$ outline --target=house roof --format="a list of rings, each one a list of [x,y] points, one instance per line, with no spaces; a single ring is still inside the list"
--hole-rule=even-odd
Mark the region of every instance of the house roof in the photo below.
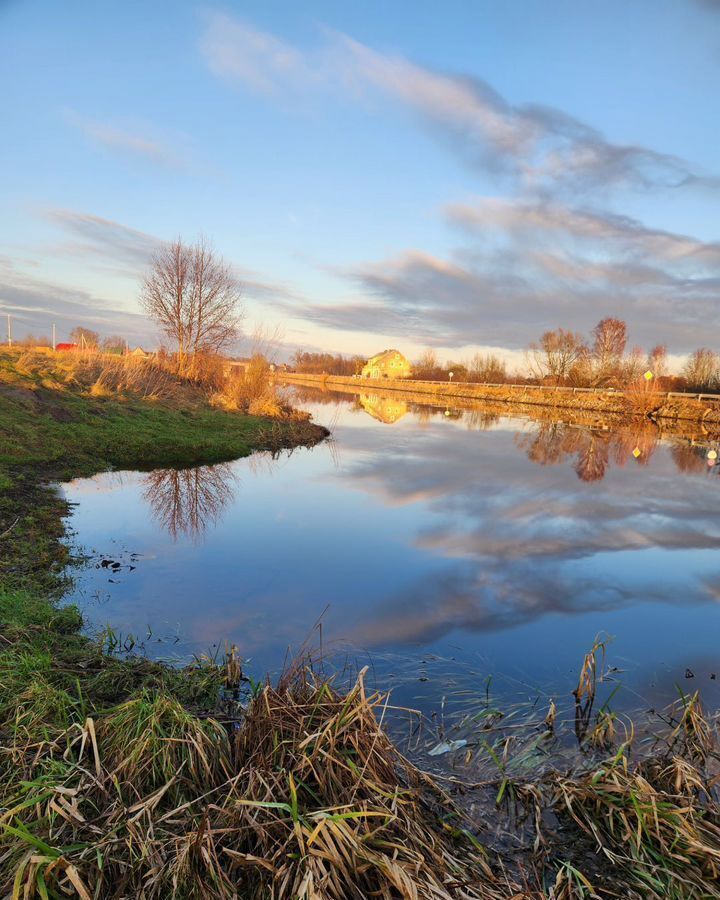
[[[398,350],[394,349],[388,349],[383,351],[382,351],[369,359],[367,364],[376,364],[382,361],[391,355],[396,354],[400,356],[404,359],[405,357]]]

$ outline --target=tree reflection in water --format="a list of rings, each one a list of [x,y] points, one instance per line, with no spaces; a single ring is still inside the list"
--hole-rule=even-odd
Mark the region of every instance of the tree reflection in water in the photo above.
[[[225,507],[233,500],[238,479],[230,464],[216,465],[182,469],[157,469],[144,476],[143,497],[149,505],[154,519],[175,540],[181,535],[188,535],[198,540],[208,528],[217,524]]]
[[[526,451],[530,460],[541,465],[555,465],[563,463],[570,457],[574,457],[573,469],[582,481],[591,482],[603,480],[612,459],[615,465],[622,467],[630,460],[640,465],[648,464],[658,444],[659,434],[652,426],[617,431],[599,430],[562,423],[546,422],[534,426],[531,431],[518,434],[516,441],[518,446]],[[636,459],[632,454],[636,449],[640,452]]]

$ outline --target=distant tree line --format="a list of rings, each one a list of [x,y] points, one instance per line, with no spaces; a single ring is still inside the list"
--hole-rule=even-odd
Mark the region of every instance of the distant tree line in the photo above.
[[[69,332],[69,340],[82,348],[120,354],[124,352],[127,344],[126,339],[118,335],[111,335],[101,339],[98,332],[82,326],[76,326]],[[13,341],[15,345],[29,348],[38,347],[52,347],[52,342],[50,337],[46,335],[37,336],[29,332],[24,338]]]
[[[442,366],[439,361],[436,352],[428,348],[413,364],[413,377],[420,380],[441,381],[449,380],[451,372],[453,380],[458,381],[481,383],[504,383],[509,380],[506,362],[494,354],[475,354],[468,362],[449,361]]]
[[[366,357],[317,352],[297,351],[292,358],[292,366],[295,371],[300,373],[338,375],[350,376],[359,374],[367,361]]]
[[[645,389],[685,390],[703,392],[720,391],[720,355],[709,348],[699,348],[689,355],[679,375],[669,375],[667,346],[658,344],[647,351],[638,346],[628,347],[628,332],[626,323],[617,317],[604,317],[592,330],[589,336],[560,327],[545,331],[537,341],[531,343],[526,350],[526,366],[524,370],[509,372],[506,361],[491,353],[478,353],[468,361],[448,361],[441,364],[435,350],[427,348],[413,364],[413,378],[425,380],[475,382],[499,384],[506,383],[534,383],[563,386],[627,388],[641,383]],[[643,377],[646,372],[652,372],[652,378],[646,381]]]
[[[720,355],[707,348],[699,348],[690,354],[679,376],[671,376],[668,372],[667,349],[666,345],[655,345],[647,353],[637,346],[627,350],[628,340],[627,325],[623,320],[613,317],[605,317],[596,325],[587,340],[582,334],[559,328],[544,332],[538,342],[531,343],[527,351],[528,368],[530,376],[540,383],[594,387],[628,387],[639,381],[645,372],[652,373],[654,385],[660,385],[672,389],[688,389],[694,391],[714,391],[720,388]]]

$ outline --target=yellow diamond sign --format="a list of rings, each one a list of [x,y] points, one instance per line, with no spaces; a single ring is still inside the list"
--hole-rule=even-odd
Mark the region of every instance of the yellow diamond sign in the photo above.
[[[641,454],[641,450],[637,447],[632,451],[632,455],[637,459]]]
[[[653,372],[649,370],[644,373],[643,377],[648,381],[649,381],[654,377]]]

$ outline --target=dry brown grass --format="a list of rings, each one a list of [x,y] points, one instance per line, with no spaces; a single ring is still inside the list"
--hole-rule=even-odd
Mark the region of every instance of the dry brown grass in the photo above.
[[[659,387],[658,381],[654,378],[649,381],[642,377],[625,386],[624,399],[631,414],[646,416],[650,415],[661,407],[665,398]]]
[[[0,379],[10,383],[21,380],[24,385],[33,384],[37,387],[55,390],[72,390],[98,397],[112,397],[131,396],[143,399],[168,399],[188,392],[188,379],[179,379],[170,363],[154,358],[147,359],[94,352],[65,352],[52,354],[29,351],[11,353],[6,351],[0,355]]]
[[[620,752],[603,766],[583,777],[559,777],[555,779],[556,803],[582,831],[594,840],[598,852],[622,873],[622,882],[639,892],[635,896],[652,898],[675,897],[720,897],[720,823],[717,804],[707,792],[709,785],[706,775],[687,761],[678,758],[633,765],[625,752]]]
[[[46,747],[36,763],[36,779],[20,789],[9,809],[1,814],[0,889],[22,898],[62,895],[107,897],[300,898],[323,900],[485,898],[504,897],[480,847],[459,828],[441,823],[434,803],[451,810],[450,800],[395,750],[378,723],[385,697],[366,694],[362,673],[353,689],[344,695],[303,668],[294,668],[274,687],[267,685],[254,697],[238,730],[190,715],[168,696],[143,694],[68,735],[66,742]]]
[[[211,401],[215,405],[225,409],[245,412],[252,415],[280,418],[294,415],[291,405],[273,378],[269,365],[264,357],[255,354],[244,371],[235,371],[229,375],[220,389],[213,394]]]

